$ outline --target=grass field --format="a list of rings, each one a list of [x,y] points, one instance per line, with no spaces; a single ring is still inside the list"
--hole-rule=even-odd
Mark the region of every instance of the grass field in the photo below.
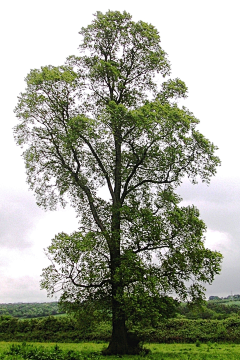
[[[235,305],[240,306],[240,300],[222,299],[224,300],[220,300],[214,301],[215,300],[209,301],[208,302],[208,303],[213,304],[223,304],[227,306]]]
[[[69,350],[74,350],[80,352],[83,360],[89,359],[98,360],[109,359],[109,360],[122,358],[125,360],[137,360],[141,359],[152,360],[176,359],[183,360],[211,360],[209,359],[235,360],[240,359],[240,344],[201,344],[197,346],[194,344],[146,344],[145,347],[151,350],[150,354],[143,356],[111,356],[105,357],[100,354],[101,350],[108,345],[103,343],[99,344],[95,343],[84,343],[74,344],[58,344],[59,348],[66,351]],[[12,343],[0,342],[0,355],[7,351]],[[33,343],[34,346],[40,346],[48,349],[52,348],[57,344],[49,343]],[[9,355],[4,357],[2,355],[1,359],[8,360],[20,360],[24,358],[17,356]],[[36,360],[32,356],[30,360]],[[37,360],[40,358],[36,357]]]
[[[231,300],[229,301],[224,303],[224,305],[229,305],[227,306],[236,305],[240,306],[240,300]]]

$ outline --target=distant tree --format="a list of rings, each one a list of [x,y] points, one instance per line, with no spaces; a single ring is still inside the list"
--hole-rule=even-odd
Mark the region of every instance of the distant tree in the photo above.
[[[31,70],[26,78],[27,88],[20,96],[15,112],[20,121],[14,130],[16,142],[24,148],[23,156],[25,161],[28,183],[35,192],[38,205],[46,209],[55,209],[58,203],[64,206],[68,198],[80,218],[80,230],[70,235],[61,232],[53,240],[47,251],[51,265],[43,270],[41,286],[51,295],[60,289],[62,301],[82,301],[110,296],[112,311],[112,337],[107,352],[112,355],[139,352],[138,341],[127,333],[125,319],[129,308],[133,309],[132,304],[143,303],[147,306],[148,300],[161,294],[174,292],[182,299],[194,299],[203,297],[203,282],[211,283],[215,275],[220,272],[221,255],[204,247],[204,234],[206,227],[195,206],[180,207],[181,198],[174,192],[186,176],[195,184],[198,178],[208,183],[220,162],[214,153],[217,148],[196,129],[198,121],[188,109],[177,105],[177,98],[186,98],[187,86],[179,79],[162,80],[170,74],[170,66],[165,53],[161,48],[159,34],[152,25],[140,21],[135,24],[128,13],[108,11],[105,15],[97,11],[94,21],[80,32],[83,38],[80,48],[83,53],[81,57],[70,56],[63,67],[46,66],[38,70]]]
[[[210,296],[209,299],[209,301],[213,301],[211,300],[217,301],[222,299],[217,296]]]

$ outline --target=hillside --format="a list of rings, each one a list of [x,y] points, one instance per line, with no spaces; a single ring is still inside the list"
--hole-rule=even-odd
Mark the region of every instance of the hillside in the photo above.
[[[57,302],[48,302],[44,303],[16,303],[0,304],[0,316],[5,315],[10,315],[17,318],[32,318],[43,317],[52,315],[56,315],[63,314],[63,312],[59,310],[59,307]]]

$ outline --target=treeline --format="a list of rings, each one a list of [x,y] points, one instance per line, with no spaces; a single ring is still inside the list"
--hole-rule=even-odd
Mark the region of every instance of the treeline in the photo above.
[[[43,317],[53,315],[57,315],[65,313],[61,310],[60,310],[57,302],[50,302],[46,303],[16,303],[0,304],[0,316],[3,315],[10,315],[14,317],[21,318],[32,318]]]
[[[240,300],[238,305],[235,301],[233,304],[229,301],[209,301],[201,306],[188,306],[185,304],[178,304],[173,302],[163,303],[163,301],[157,305],[159,313],[165,315],[162,317],[183,317],[189,319],[205,319],[222,320],[235,315],[240,315]],[[65,313],[64,309],[60,307],[57,302],[50,302],[46,303],[18,303],[0,304],[0,316],[7,315],[23,319],[35,318],[59,315]],[[83,308],[83,313],[88,311]],[[156,319],[156,313],[152,318]],[[151,318],[151,314],[149,314],[149,319]]]
[[[240,301],[238,306],[238,304],[232,304],[232,306],[229,302],[223,303],[212,301],[208,301],[205,305],[198,307],[200,306],[189,306],[185,304],[182,304],[178,307],[177,312],[180,315],[187,318],[188,319],[203,319],[222,320],[233,316],[234,315],[240,315]]]
[[[22,320],[8,316],[2,316],[0,319],[0,341],[15,341],[58,342],[73,342],[90,341],[109,342],[111,334],[111,322],[106,322],[95,323],[95,326],[88,330],[84,324],[75,319],[68,317],[50,317],[39,319]],[[240,317],[236,316],[222,320],[199,320],[179,319],[169,319],[161,322],[154,328],[150,327],[134,326],[131,330],[138,334],[143,341],[154,343],[170,343],[174,342],[187,343],[195,343],[196,341],[205,342],[229,342],[240,343]]]

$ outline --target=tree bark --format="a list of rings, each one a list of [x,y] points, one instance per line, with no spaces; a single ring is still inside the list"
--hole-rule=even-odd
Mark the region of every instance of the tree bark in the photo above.
[[[125,321],[124,298],[124,289],[121,272],[121,255],[120,244],[121,240],[120,236],[121,220],[121,170],[122,172],[121,163],[121,126],[117,125],[114,132],[115,142],[115,150],[116,154],[115,161],[115,179],[114,196],[112,209],[111,230],[111,240],[109,244],[109,247],[111,259],[111,266],[112,300],[112,337],[108,347],[103,353],[107,355],[128,354],[136,354],[140,352],[138,350],[139,346],[139,341],[134,341],[133,336],[129,336],[126,326]],[[114,125],[114,118],[113,123]]]
[[[117,285],[113,285],[112,292],[112,335],[111,340],[107,349],[107,353],[116,355],[117,354],[128,354],[128,350],[127,331],[125,323],[125,316],[124,311],[122,307],[122,305],[119,301],[119,299],[123,293],[123,289],[120,290],[119,286],[116,284]],[[122,294],[119,293],[121,292]],[[118,299],[115,298],[117,297]]]
[[[139,339],[133,334],[128,332],[126,327],[125,320],[125,313],[123,307],[123,287],[120,283],[113,286],[112,293],[112,337],[107,349],[102,354],[109,355],[116,355],[133,354],[131,355],[138,354],[142,350],[139,344]]]

